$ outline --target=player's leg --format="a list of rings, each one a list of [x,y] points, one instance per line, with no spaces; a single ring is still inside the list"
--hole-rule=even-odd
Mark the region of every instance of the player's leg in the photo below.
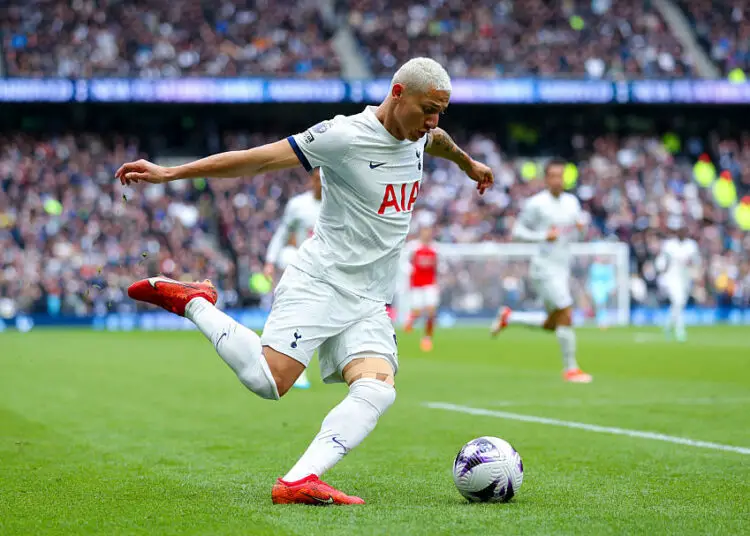
[[[321,372],[326,382],[345,381],[349,386],[349,391],[344,400],[331,410],[325,418],[318,433],[300,459],[285,476],[277,481],[272,494],[274,503],[341,504],[362,504],[362,499],[345,495],[318,479],[336,464],[374,429],[379,419],[395,401],[394,379],[397,368],[395,338],[391,324],[384,312],[382,318],[376,313],[349,327],[339,335],[328,340],[320,348]]]
[[[503,305],[498,309],[497,314],[490,327],[490,332],[493,337],[497,335],[506,328],[512,325],[519,325],[534,328],[542,328],[550,321],[547,313],[540,311],[533,311],[529,312],[523,311],[514,311],[508,306]],[[537,294],[543,296],[545,292],[545,279],[537,277],[531,279],[531,284]]]
[[[567,277],[547,277],[538,288],[541,296],[547,308],[550,312],[543,326],[545,330],[554,331],[560,348],[563,365],[563,377],[566,381],[578,383],[589,383],[593,379],[590,375],[582,372],[577,362],[577,345],[576,334],[573,328],[573,299],[571,294]]]
[[[171,312],[189,318],[211,342],[218,353],[246,387],[263,398],[277,400],[292,384],[304,366],[281,354],[273,353],[265,355],[258,335],[243,326],[215,307],[217,294],[210,282],[196,283],[183,283],[163,277],[153,277],[135,283],[128,288],[128,295],[133,299],[160,306]]]
[[[189,303],[186,309],[186,315],[213,344],[218,354],[236,374],[241,383],[257,395],[267,399],[277,399],[286,394],[298,377],[305,369],[305,365],[297,360],[270,347],[261,345],[261,338],[253,331],[239,323],[202,298],[197,298]]]
[[[414,324],[421,318],[422,314],[422,308],[411,308],[406,324],[404,327],[404,331],[407,333],[411,333],[413,330]]]
[[[664,318],[663,324],[664,336],[670,341],[672,337],[673,321],[673,317],[674,301],[673,296],[674,294],[672,285],[662,281],[661,286],[662,291],[666,294],[667,301],[669,302],[669,308]]]
[[[439,300],[439,289],[436,285],[424,288],[425,309],[424,309],[426,317],[425,326],[425,331],[424,336],[421,342],[421,349],[424,351],[431,351],[433,347],[432,339]]]
[[[425,310],[425,326],[423,338],[420,342],[420,346],[421,350],[426,352],[431,351],[433,347],[432,336],[434,331],[434,327],[436,311],[434,307],[427,307]]]
[[[686,333],[684,319],[684,312],[687,301],[687,291],[683,286],[674,284],[670,290],[669,295],[670,303],[669,322],[674,329],[674,334],[677,341],[682,342],[686,341]]]
[[[594,308],[595,318],[597,326],[603,329],[607,327],[606,312],[606,307],[608,299],[608,292],[606,288],[598,283],[591,286],[591,297]]]
[[[342,372],[349,389],[347,396],[327,414],[322,423],[320,430],[299,460],[283,478],[278,480],[272,492],[274,503],[345,504],[361,504],[365,502],[357,497],[349,496],[320,481],[320,477],[363,441],[375,427],[379,419],[392,404],[395,399],[395,392],[392,367],[388,361],[377,357],[361,357],[351,362]]]
[[[409,296],[410,313],[404,329],[406,333],[410,333],[413,329],[415,323],[422,316],[425,305],[424,302],[424,292],[422,287],[414,287],[410,289]]]
[[[554,330],[560,347],[563,366],[563,377],[565,381],[576,383],[590,383],[592,380],[592,376],[582,371],[578,364],[576,355],[577,351],[577,342],[575,330],[573,328],[573,307],[569,306],[556,311],[550,316],[554,318]]]
[[[292,387],[299,389],[308,389],[312,386],[308,376],[306,369],[305,368],[294,383]]]

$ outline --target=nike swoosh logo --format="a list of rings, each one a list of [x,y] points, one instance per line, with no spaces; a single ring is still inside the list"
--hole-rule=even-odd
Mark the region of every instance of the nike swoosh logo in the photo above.
[[[163,277],[158,276],[156,277],[152,277],[148,278],[148,281],[150,285],[154,288],[156,288],[156,283],[159,282],[172,282],[172,281],[168,279]]]
[[[375,169],[382,166],[386,164],[387,163],[373,163],[371,160],[369,164],[370,169]]]
[[[156,290],[156,283],[170,283],[189,288],[196,290],[203,290],[198,286],[194,285],[177,281],[167,278],[159,276],[154,277],[147,278],[149,283]]]
[[[302,494],[314,500],[319,503],[324,504],[332,504],[334,503],[334,499],[330,496],[326,499],[322,499],[318,497],[302,492]]]
[[[218,348],[219,344],[222,340],[222,339],[228,335],[228,333],[227,332],[223,332],[218,339],[215,345],[216,348]]]

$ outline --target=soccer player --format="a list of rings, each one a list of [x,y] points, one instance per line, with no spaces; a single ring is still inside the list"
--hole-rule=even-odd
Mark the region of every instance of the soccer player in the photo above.
[[[687,230],[684,226],[679,228],[675,237],[665,240],[662,245],[660,253],[655,262],[657,270],[662,274],[660,281],[667,294],[670,304],[670,312],[665,323],[665,334],[670,338],[673,332],[675,337],[680,342],[686,341],[686,331],[684,321],[684,310],[688,300],[695,272],[701,263],[700,253],[696,242],[687,236]]]
[[[294,236],[295,245],[299,247],[312,235],[320,210],[322,193],[320,169],[316,168],[311,175],[311,190],[290,199],[286,207],[282,218],[268,246],[266,256],[266,262],[263,273],[273,282],[276,268],[280,262],[284,246],[289,243],[290,234]],[[305,369],[292,386],[296,388],[307,389],[311,386]],[[284,268],[295,261],[296,254],[284,260]]]
[[[607,328],[606,313],[606,308],[608,300],[616,288],[616,278],[614,266],[600,257],[596,257],[589,267],[588,284],[588,288],[591,296],[596,318],[597,325],[601,328]]]
[[[451,83],[448,73],[436,62],[426,57],[409,60],[395,74],[384,102],[351,116],[338,116],[283,140],[247,150],[222,153],[180,166],[165,168],[143,160],[124,164],[115,174],[123,184],[142,181],[156,183],[199,177],[224,178],[243,177],[302,165],[306,170],[322,167],[322,206],[313,236],[301,246],[297,260],[286,269],[275,290],[274,303],[261,338],[215,307],[217,294],[211,282],[183,283],[163,277],[152,277],[135,283],[127,290],[131,298],[160,306],[193,322],[246,387],[264,399],[277,400],[289,390],[318,348],[323,381],[348,383],[348,396],[325,417],[320,430],[298,462],[273,487],[271,494],[273,503],[336,504],[363,504],[363,499],[340,492],[319,478],[354,448],[374,429],[378,420],[396,399],[394,380],[398,367],[395,331],[385,309],[393,294],[398,266],[421,183],[424,152],[453,161],[475,182],[480,195],[494,183],[490,167],[471,159],[437,124],[450,101]]]
[[[433,348],[432,340],[435,318],[439,301],[439,288],[437,284],[438,260],[437,250],[433,242],[432,229],[425,226],[420,229],[419,238],[407,244],[407,255],[411,266],[409,299],[411,310],[405,328],[405,332],[411,332],[415,321],[419,319],[423,314],[426,316],[425,333],[421,341],[421,349],[428,352]]]
[[[587,383],[592,381],[591,375],[582,372],[576,360],[576,337],[572,325],[573,301],[569,283],[571,258],[568,245],[579,238],[585,226],[583,215],[578,199],[563,190],[564,160],[552,159],[545,167],[545,190],[533,196],[526,201],[512,230],[513,239],[519,241],[540,243],[539,251],[533,258],[530,265],[531,284],[543,301],[547,312],[542,314],[514,312],[508,307],[501,307],[491,327],[493,337],[510,324],[514,323],[543,328],[556,334],[562,352],[563,368],[563,379],[568,382]]]

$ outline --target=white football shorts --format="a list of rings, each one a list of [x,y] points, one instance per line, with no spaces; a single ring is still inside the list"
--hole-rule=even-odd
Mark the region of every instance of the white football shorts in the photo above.
[[[396,374],[398,365],[396,337],[393,325],[386,312],[385,303],[364,298],[313,277],[293,266],[288,266],[274,291],[274,301],[261,338],[261,343],[300,362],[307,367],[317,348],[319,357],[321,375],[325,383],[343,382],[342,371],[353,359],[360,357],[379,357],[388,360]]]
[[[439,303],[440,293],[438,285],[426,285],[428,286],[412,287],[409,294],[409,304],[411,309],[436,308]]]
[[[570,291],[569,278],[569,273],[560,274],[538,273],[532,275],[531,280],[533,288],[544,304],[545,309],[549,312],[565,309],[574,305],[574,302]]]

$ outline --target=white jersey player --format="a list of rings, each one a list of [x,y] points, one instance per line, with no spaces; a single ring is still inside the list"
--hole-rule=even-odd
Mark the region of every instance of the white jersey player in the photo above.
[[[313,233],[320,209],[322,196],[321,185],[320,168],[315,168],[311,174],[311,190],[290,199],[285,208],[283,216],[268,246],[266,254],[266,264],[264,268],[264,273],[272,282],[274,279],[275,269],[285,270],[287,266],[293,264],[297,257],[297,249],[293,246],[289,246],[290,237],[293,237],[294,243],[297,247],[301,246]],[[305,369],[292,386],[302,389],[309,389],[311,385]]]
[[[665,324],[665,331],[668,337],[672,335],[672,329],[677,340],[682,342],[686,340],[686,333],[684,321],[684,310],[687,303],[695,274],[701,262],[700,253],[697,243],[692,239],[688,238],[686,229],[682,227],[678,232],[676,237],[664,241],[659,255],[656,260],[656,268],[661,273],[660,282],[667,295],[670,302],[670,311]]]
[[[425,57],[407,61],[394,75],[387,98],[379,105],[352,116],[336,116],[288,139],[248,150],[223,153],[170,169],[142,160],[123,165],[116,174],[123,184],[140,181],[162,183],[170,180],[201,177],[232,178],[294,167],[322,168],[322,205],[313,236],[302,243],[298,258],[284,273],[275,291],[273,305],[261,338],[215,307],[217,293],[210,282],[184,283],[157,276],[134,283],[128,290],[131,298],[160,306],[191,320],[208,339],[245,386],[262,398],[277,400],[287,392],[318,349],[321,372],[325,382],[345,382],[350,386],[348,396],[325,417],[319,433],[294,467],[272,487],[273,503],[336,504],[363,504],[362,499],[344,494],[318,478],[366,438],[395,399],[394,378],[398,368],[395,332],[385,309],[393,296],[400,256],[409,230],[411,215],[421,184],[424,152],[453,161],[476,183],[480,194],[494,182],[490,168],[468,157],[436,123],[449,102],[451,87],[449,75],[438,63]]]
[[[530,266],[530,278],[535,291],[543,301],[547,314],[514,312],[508,307],[501,307],[491,328],[491,334],[496,335],[511,323],[535,326],[556,333],[562,354],[564,380],[579,383],[590,383],[591,376],[581,371],[576,360],[576,338],[572,326],[573,300],[569,286],[571,259],[569,244],[579,239],[584,228],[584,215],[577,197],[563,190],[564,161],[553,159],[545,166],[545,177],[546,189],[528,199],[524,204],[512,231],[513,240],[525,242],[536,242],[540,244],[538,251],[532,259]]]

